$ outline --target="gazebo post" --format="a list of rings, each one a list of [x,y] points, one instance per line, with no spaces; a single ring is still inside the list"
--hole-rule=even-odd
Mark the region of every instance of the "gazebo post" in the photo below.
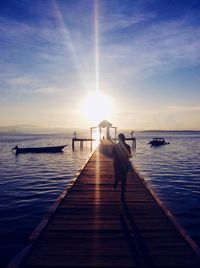
[[[109,141],[110,137],[110,130],[109,132],[110,129],[107,125],[106,132],[106,137]]]
[[[102,128],[105,128],[106,130],[106,132],[105,136],[106,134],[106,139],[111,140],[110,129],[110,128],[114,128],[116,127],[112,127],[112,124],[105,120],[100,123],[99,124],[97,127],[99,127],[100,137],[101,140],[102,138],[102,132],[101,134]],[[115,134],[116,136],[116,133]]]
[[[99,126],[99,137],[100,135],[99,139],[101,140],[101,126]]]
[[[115,143],[117,139],[117,127],[115,127]]]

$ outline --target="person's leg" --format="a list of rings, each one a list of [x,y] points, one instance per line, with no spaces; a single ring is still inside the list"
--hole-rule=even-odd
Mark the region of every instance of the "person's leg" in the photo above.
[[[125,171],[123,174],[123,177],[121,179],[121,200],[124,201],[125,199],[126,186],[126,182],[127,174]]]
[[[116,189],[120,181],[120,171],[118,167],[114,165],[114,186],[113,184],[114,189]]]

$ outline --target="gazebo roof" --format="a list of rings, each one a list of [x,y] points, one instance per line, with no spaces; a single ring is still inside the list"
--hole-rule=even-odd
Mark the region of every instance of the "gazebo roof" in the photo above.
[[[98,126],[103,128],[108,127],[112,127],[112,124],[109,122],[105,120],[104,119],[101,123],[100,122]]]

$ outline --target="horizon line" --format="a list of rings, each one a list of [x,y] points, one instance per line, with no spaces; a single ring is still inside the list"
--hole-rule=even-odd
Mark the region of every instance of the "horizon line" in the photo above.
[[[33,131],[32,135],[33,134],[58,134],[65,131],[85,131],[91,129],[89,128],[84,128],[64,127],[31,127],[31,129],[14,129],[14,126],[5,127],[1,126],[0,127],[0,133],[3,134],[9,133],[24,134],[31,134],[31,131]],[[132,128],[125,128],[121,127],[123,128],[118,128],[118,130],[123,131],[132,131],[136,133],[141,132],[200,132],[200,129],[140,129],[132,130]],[[43,133],[41,132],[44,131]]]

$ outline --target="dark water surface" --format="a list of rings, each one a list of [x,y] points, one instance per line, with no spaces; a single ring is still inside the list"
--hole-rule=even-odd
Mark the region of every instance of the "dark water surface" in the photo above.
[[[86,161],[91,151],[89,144],[81,151],[78,145],[76,150],[72,153],[71,146],[71,139],[67,138],[63,135],[16,135],[6,136],[0,135],[0,234],[0,262],[2,268],[26,243],[28,237],[54,202],[65,187],[67,182],[74,177],[76,173]],[[137,149],[133,153],[133,163],[157,193],[184,228],[200,246],[200,136],[200,132],[178,133],[174,132],[156,133],[145,132],[147,133],[136,133],[137,141]],[[53,154],[22,154],[17,156],[9,150],[17,144],[23,146],[44,146],[68,144],[63,153]],[[164,136],[171,144],[156,148],[147,145],[148,141],[155,136]]]

